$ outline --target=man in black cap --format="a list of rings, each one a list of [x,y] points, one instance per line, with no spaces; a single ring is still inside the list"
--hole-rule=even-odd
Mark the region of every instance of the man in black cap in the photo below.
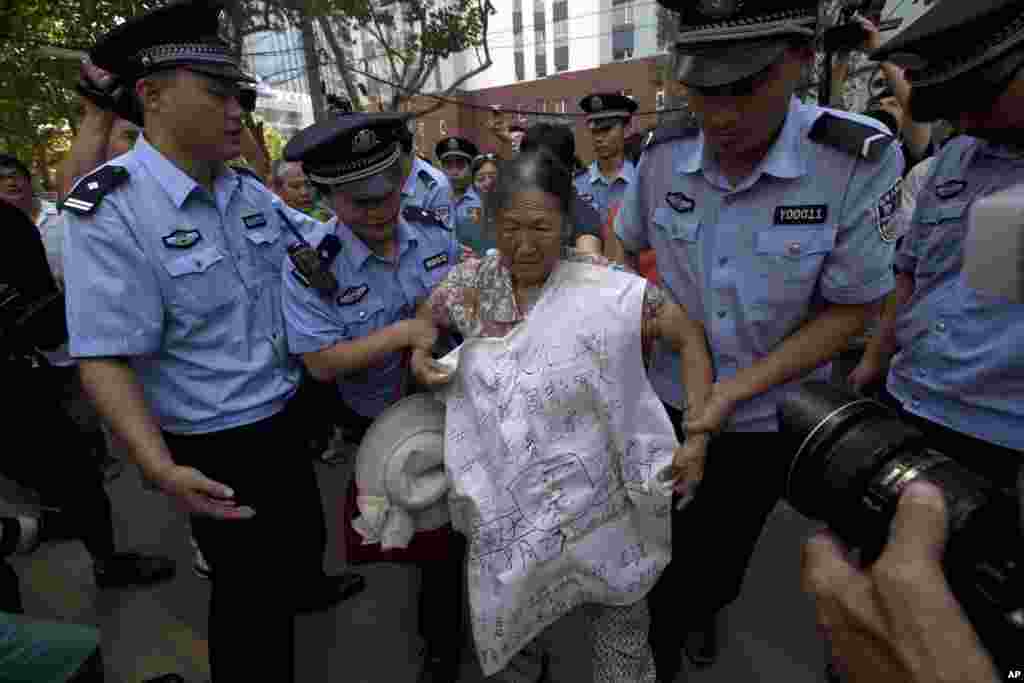
[[[716,615],[738,597],[749,560],[764,524],[781,493],[788,446],[778,432],[776,406],[782,395],[805,378],[828,379],[830,362],[863,327],[874,305],[893,288],[891,222],[897,205],[903,158],[895,139],[874,119],[802,104],[793,94],[813,59],[819,9],[817,0],[766,0],[758,3],[735,0],[660,0],[663,5],[680,13],[676,75],[683,84],[700,128],[676,126],[656,130],[616,218],[615,233],[629,255],[654,247],[660,279],[675,299],[704,324],[714,358],[716,382],[703,415],[687,415],[677,358],[662,353],[652,362],[665,371],[652,373],[652,382],[680,427],[680,438],[704,440],[708,448],[705,478],[693,502],[674,517],[673,537],[679,553],[650,594],[652,643],[660,680],[673,681],[681,664],[681,644],[696,666],[713,664],[717,651]],[[690,548],[701,548],[701,557],[690,557]]]
[[[1020,470],[1024,439],[1024,387],[1020,380],[1024,359],[1024,305],[974,288],[964,272],[964,248],[970,215],[981,199],[1006,190],[1019,198],[1024,180],[1024,7],[1019,0],[941,2],[872,56],[904,66],[911,84],[910,115],[917,121],[949,120],[966,134],[949,141],[937,155],[894,264],[897,271],[896,301],[864,356],[878,377],[887,376],[886,389],[905,419],[942,450],[1003,488],[1012,488]],[[883,574],[871,577],[850,571],[837,544],[818,544],[807,549],[818,579],[811,584],[823,610],[818,614],[843,630],[833,638],[847,663],[870,675],[880,662],[897,662],[912,669],[901,680],[939,680],[935,672],[958,673],[943,680],[992,680],[979,658],[947,646],[949,633],[966,632],[959,609],[949,609],[950,597],[938,564],[946,523],[924,508],[924,526],[938,528],[938,542],[929,547],[931,578],[923,587],[933,599],[909,601],[899,587],[880,584]],[[850,647],[850,636],[870,626],[870,617],[879,611],[898,615],[858,651]],[[987,643],[1000,669],[1020,668],[1020,640],[1010,643]],[[894,554],[910,555],[913,550],[910,535],[894,539]],[[853,575],[867,590],[840,590],[837,581],[849,582]],[[902,623],[931,623],[935,627],[918,632],[898,628]],[[836,622],[837,610],[847,616]]]
[[[461,249],[451,230],[434,214],[418,207],[401,207],[404,176],[403,115],[355,113],[304,129],[284,148],[285,159],[301,162],[306,175],[331,202],[336,216],[311,239],[320,254],[327,282],[317,282],[296,269],[284,275],[283,304],[289,352],[300,356],[311,374],[320,381],[336,383],[340,397],[342,426],[346,436],[358,445],[374,419],[409,392],[409,356],[414,349],[433,350],[437,335],[432,326],[415,317],[416,308],[460,259]],[[427,550],[414,542],[406,551],[380,551],[381,529],[369,530],[365,517],[358,517],[366,541],[375,552],[369,558],[362,542],[351,544],[349,561],[407,561],[419,564],[423,572],[420,593],[420,631],[426,643],[425,665],[419,679],[425,683],[456,680],[462,632],[462,538],[447,526],[435,532]],[[351,531],[355,511],[348,505],[344,521],[346,532]],[[366,492],[356,490],[352,481],[348,500],[361,501]]]
[[[586,120],[593,139],[593,149],[595,157],[589,168],[576,174],[574,183],[579,197],[598,211],[602,226],[606,225],[610,210],[621,202],[625,190],[635,177],[635,167],[632,160],[625,158],[625,139],[634,113],[639,106],[631,98],[615,93],[595,93],[580,100],[580,106],[587,115]]]
[[[292,244],[303,240],[292,223],[312,230],[318,223],[284,206],[259,180],[225,166],[241,152],[242,112],[253,107],[253,92],[229,45],[218,38],[220,1],[176,2],[126,22],[102,38],[90,53],[94,64],[115,76],[107,92],[112,108],[145,128],[132,151],[79,180],[63,203],[68,216],[65,271],[71,355],[79,359],[84,388],[145,475],[192,514],[192,531],[213,572],[209,618],[210,662],[214,681],[294,680],[294,619],[296,612],[325,608],[362,589],[363,580],[354,574],[326,578],[322,565],[326,537],[320,495],[308,448],[305,417],[293,406],[301,375],[299,364],[288,355],[280,300],[282,266]]]

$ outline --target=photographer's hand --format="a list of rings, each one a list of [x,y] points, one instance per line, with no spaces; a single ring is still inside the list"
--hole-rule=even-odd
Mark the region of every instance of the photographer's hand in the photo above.
[[[941,564],[947,533],[946,513],[941,492],[927,484],[915,483],[908,487],[901,498],[891,528],[889,541],[881,557],[870,569],[861,570],[848,563],[846,551],[833,536],[823,533],[812,537],[804,547],[803,574],[805,589],[815,598],[819,625],[830,641],[841,672],[848,683],[945,683],[950,682],[977,683],[999,680],[996,669],[946,583]]]

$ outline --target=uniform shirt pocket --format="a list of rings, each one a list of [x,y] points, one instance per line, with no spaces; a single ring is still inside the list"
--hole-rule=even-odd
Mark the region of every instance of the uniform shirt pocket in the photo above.
[[[834,249],[837,232],[835,228],[829,227],[822,229],[812,229],[793,230],[776,228],[757,233],[755,248],[759,268],[764,276],[771,280],[780,279],[786,282],[800,282],[816,279],[828,254]]]
[[[258,276],[279,276],[285,254],[283,247],[284,243],[279,230],[267,227],[261,229],[247,230],[245,234],[246,239],[250,245],[250,251],[254,268]]]
[[[183,254],[174,256],[164,261],[164,266],[171,279],[171,302],[190,312],[202,314],[220,307],[229,301],[234,288],[226,276],[227,264],[223,263],[225,257],[214,244],[203,248],[194,248]]]
[[[699,236],[700,224],[700,217],[694,213],[680,213],[670,208],[655,208],[653,221],[659,230],[663,232],[668,239],[689,242],[696,242]]]
[[[348,304],[338,304],[337,301],[343,299],[349,290],[342,288],[335,301],[337,316],[342,328],[341,335],[345,340],[352,341],[368,336],[374,332],[387,326],[393,321],[388,320],[387,307],[382,300],[369,295],[356,303]]]

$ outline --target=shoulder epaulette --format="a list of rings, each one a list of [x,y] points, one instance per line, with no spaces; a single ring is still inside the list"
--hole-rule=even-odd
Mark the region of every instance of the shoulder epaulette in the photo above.
[[[239,165],[237,166],[233,166],[231,167],[235,172],[252,178],[256,180],[262,184],[264,184],[263,179],[252,169],[246,166]]]
[[[342,249],[342,241],[332,232],[325,235],[316,248],[321,260],[325,267],[329,267],[331,265]]]
[[[435,212],[416,206],[408,206],[402,210],[402,217],[408,221],[438,227],[446,231],[450,231],[449,225],[448,227]]]
[[[118,186],[129,179],[130,173],[123,166],[107,165],[82,178],[76,183],[60,205],[62,209],[66,209],[80,215],[87,215],[93,212],[105,195]]]
[[[420,168],[418,172],[418,176],[419,180],[423,182],[428,188],[432,188],[437,185],[437,180],[425,169]]]
[[[810,129],[808,138],[815,142],[842,150],[854,156],[873,162],[880,160],[894,137],[870,125],[826,112],[820,116]]]
[[[649,132],[643,143],[643,149],[646,150],[652,147],[672,140],[689,138],[696,136],[700,129],[684,122],[674,122],[661,126]]]

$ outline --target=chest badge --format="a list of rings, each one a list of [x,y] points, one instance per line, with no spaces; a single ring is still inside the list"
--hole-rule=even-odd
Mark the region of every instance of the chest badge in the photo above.
[[[828,206],[824,204],[813,205],[779,206],[775,208],[774,225],[807,225],[824,224],[828,217]]]
[[[178,229],[163,237],[162,240],[166,247],[176,249],[186,249],[191,247],[201,240],[202,236],[198,230]]]
[[[962,193],[966,188],[968,184],[966,181],[956,179],[947,181],[935,187],[935,191],[938,198],[945,200],[953,198]]]
[[[688,213],[694,211],[696,203],[694,199],[681,192],[671,192],[666,194],[665,199],[667,204],[674,210],[679,213]]]
[[[433,270],[448,264],[449,262],[448,254],[445,252],[441,252],[424,260],[423,264],[426,270],[429,271]]]
[[[336,301],[339,306],[347,306],[356,304],[366,297],[369,291],[368,285],[364,284],[356,287],[349,287],[339,294]]]
[[[249,214],[242,217],[243,223],[247,229],[255,229],[267,226],[267,221],[262,212],[257,212],[255,213]]]
[[[901,205],[902,197],[902,179],[898,179],[892,188],[882,195],[876,208],[878,232],[882,240],[887,243],[894,242],[898,237],[898,225],[894,218]]]

